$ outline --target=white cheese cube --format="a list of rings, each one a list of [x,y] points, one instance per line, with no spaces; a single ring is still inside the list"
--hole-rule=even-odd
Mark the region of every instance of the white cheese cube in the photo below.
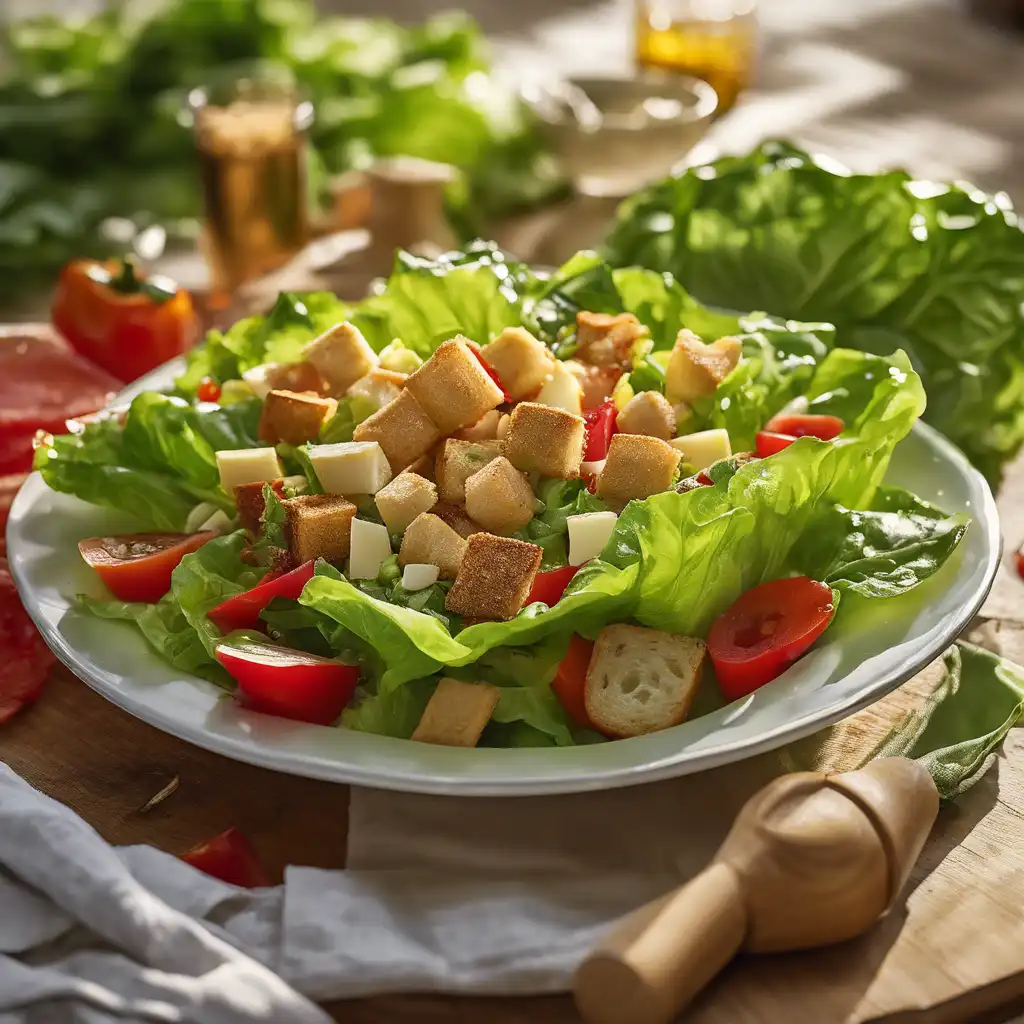
[[[615,529],[617,518],[615,512],[605,511],[566,517],[569,540],[569,552],[568,561],[570,565],[577,566],[600,555]]]
[[[249,386],[257,397],[265,400],[273,387],[268,378],[268,374],[277,368],[277,364],[263,364],[242,372],[242,378]]]
[[[283,471],[274,448],[270,447],[261,448],[217,451],[216,458],[222,487],[229,495],[233,495],[234,488],[250,483],[274,481],[283,477]]]
[[[360,442],[346,442],[324,445],[310,445],[309,450],[310,459],[325,493],[348,495],[375,494],[389,482],[392,475],[390,465],[379,443],[375,441]]]
[[[417,563],[410,563],[405,566],[401,580],[403,588],[408,591],[417,591],[425,589],[435,583],[439,577],[439,567],[431,564]]]
[[[582,389],[576,376],[561,363],[557,363],[552,374],[544,384],[534,401],[535,403],[558,408],[578,416],[582,415]]]
[[[224,511],[219,509],[200,525],[198,532],[213,531],[223,534],[231,531],[232,527],[232,520]]]
[[[705,469],[715,462],[732,455],[731,445],[728,433],[725,429],[717,428],[694,433],[673,439],[669,443],[682,453],[684,461],[692,465],[699,470]]]
[[[349,570],[348,574],[351,579],[373,579],[377,577],[382,564],[392,553],[387,529],[383,525],[354,518],[351,523]]]
[[[218,510],[216,505],[207,502],[203,502],[194,507],[187,517],[185,524],[185,533],[191,533],[198,532],[203,528],[203,524]]]
[[[603,470],[607,460],[604,459],[595,461],[581,463],[580,472],[580,476],[591,476],[598,477]]]

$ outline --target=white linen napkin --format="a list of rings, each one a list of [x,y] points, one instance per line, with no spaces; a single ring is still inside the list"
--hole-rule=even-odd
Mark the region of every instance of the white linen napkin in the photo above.
[[[682,881],[706,863],[744,800],[780,769],[778,760],[768,756],[701,776],[627,790],[540,799],[433,798],[355,789],[351,801],[348,871],[289,868],[283,886],[251,892],[209,878],[172,856],[144,846],[113,850],[73,812],[33,789],[6,767],[0,766],[0,1024],[47,1022],[186,1021],[234,1024],[256,1020],[303,1024],[329,1019],[310,1001],[409,991],[522,994],[565,990],[582,955],[615,918]]]

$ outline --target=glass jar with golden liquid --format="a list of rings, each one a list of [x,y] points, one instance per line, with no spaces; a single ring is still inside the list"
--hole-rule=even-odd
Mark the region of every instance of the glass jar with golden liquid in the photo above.
[[[751,78],[756,52],[755,0],[636,0],[636,60],[642,68],[668,70],[687,74],[709,82],[719,95],[718,114],[730,109]]]

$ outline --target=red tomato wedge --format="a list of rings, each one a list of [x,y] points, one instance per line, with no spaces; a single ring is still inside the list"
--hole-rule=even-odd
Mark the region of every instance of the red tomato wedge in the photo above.
[[[269,886],[271,882],[268,874],[247,837],[236,828],[231,828],[182,854],[180,859],[212,877],[236,886],[250,888]]]
[[[607,401],[585,412],[586,436],[585,452],[583,461],[588,462],[600,461],[606,458],[611,438],[616,431],[617,408],[613,401]]]
[[[579,570],[580,566],[567,566],[537,574],[527,599],[526,604],[541,602],[549,606],[556,604],[575,575]]]
[[[216,649],[216,656],[238,685],[241,702],[250,709],[275,716],[322,725],[333,724],[350,699],[360,676],[360,668],[271,643],[263,637],[242,632],[229,635]]]
[[[804,653],[823,633],[831,621],[835,609],[831,587],[806,577],[794,577],[762,583],[743,594],[712,625],[707,639],[708,649],[722,693],[730,701],[743,697],[778,676]]]
[[[586,711],[585,702],[586,677],[594,647],[594,643],[574,633],[571,640],[566,654],[558,667],[555,678],[551,685],[553,690],[566,712],[577,724],[591,729],[595,728]]]
[[[846,423],[840,418],[835,416],[816,414],[780,413],[768,421],[764,428],[766,432],[786,435],[793,437],[811,436],[826,441],[833,439],[843,432]]]
[[[154,603],[170,590],[172,573],[185,555],[195,551],[218,534],[212,531],[193,534],[169,533],[143,533],[106,537],[95,537],[79,542],[79,549],[84,560],[96,570],[107,587],[119,599],[130,602]]]
[[[210,611],[207,615],[224,634],[237,630],[261,628],[260,613],[276,596],[297,600],[305,586],[314,575],[315,560],[310,560],[292,571],[282,574],[270,574],[254,588],[230,598]]]
[[[783,450],[797,440],[796,436],[763,431],[759,431],[756,436],[756,453],[761,458],[766,458]]]

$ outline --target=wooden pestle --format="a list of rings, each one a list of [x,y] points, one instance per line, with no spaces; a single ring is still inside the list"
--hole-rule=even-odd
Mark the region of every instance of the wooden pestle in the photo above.
[[[938,814],[939,798],[931,776],[921,765],[903,758],[885,758],[847,774],[795,773],[776,779],[748,800],[709,867],[687,884],[629,915],[592,951],[577,971],[574,989],[578,1008],[588,1024],[668,1024],[739,950],[770,952],[808,948],[843,941],[864,932],[891,904],[902,889]]]

